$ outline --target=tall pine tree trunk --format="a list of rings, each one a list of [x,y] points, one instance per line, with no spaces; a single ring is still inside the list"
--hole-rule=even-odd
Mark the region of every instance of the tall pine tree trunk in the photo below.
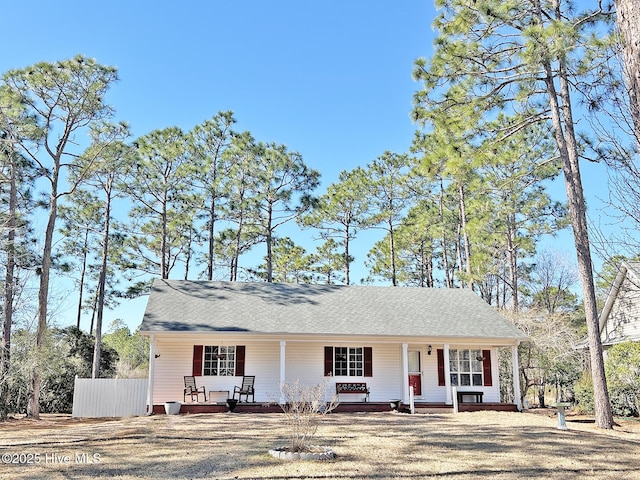
[[[32,378],[31,390],[29,396],[28,415],[36,419],[40,419],[40,391],[43,365],[42,359],[47,328],[49,283],[52,261],[53,239],[57,217],[60,158],[59,152],[54,159],[54,167],[51,173],[51,190],[49,200],[49,206],[48,217],[43,248],[38,295],[38,305],[36,339],[36,358]]]
[[[84,291],[84,284],[86,273],[88,251],[88,247],[89,229],[85,229],[85,234],[83,243],[82,262],[79,283],[79,287],[78,302],[76,323],[76,327],[80,329],[81,318],[82,314],[82,306]]]
[[[100,374],[101,342],[103,315],[105,300],[106,277],[108,261],[110,228],[111,220],[110,216],[111,206],[111,192],[112,180],[109,178],[105,189],[106,193],[103,235],[101,259],[98,287],[98,296],[96,328],[94,351],[92,369],[92,378],[99,378]]]
[[[586,206],[581,179],[576,139],[575,135],[567,74],[563,61],[559,60],[560,69],[557,73],[560,83],[560,92],[557,92],[554,82],[554,74],[551,64],[547,61],[543,63],[546,75],[545,82],[550,103],[552,120],[556,142],[559,149],[562,162],[570,216],[577,254],[578,268],[581,281],[588,335],[594,393],[596,423],[599,428],[613,429],[613,419],[605,375],[604,365],[598,320],[592,264],[586,216]]]
[[[440,178],[439,208],[439,212],[442,238],[441,238],[443,267],[445,278],[445,284],[447,288],[453,288],[453,282],[449,268],[449,262],[447,250],[447,243],[446,226],[444,216],[444,187],[442,178]]]
[[[215,197],[212,197],[209,209],[208,236],[208,244],[207,267],[207,280],[211,281],[213,279],[214,261],[215,234],[216,204]]]
[[[1,350],[0,369],[0,411],[0,418],[7,418],[9,404],[8,387],[8,374],[10,366],[11,344],[11,338],[13,319],[16,258],[15,242],[16,230],[17,196],[16,173],[16,156],[12,149],[8,149],[7,153],[10,168],[9,177],[10,188],[9,195],[9,209],[7,223],[7,237],[5,249],[6,259],[4,290],[4,305],[3,312],[4,318],[2,342],[0,346]]]
[[[616,11],[616,22],[623,40],[622,50],[625,74],[627,82],[627,88],[629,96],[631,113],[634,125],[636,139],[640,146],[640,3],[636,0],[614,0]]]
[[[474,285],[471,271],[471,249],[470,242],[467,230],[467,224],[466,207],[464,186],[462,182],[458,182],[459,200],[459,209],[461,222],[460,223],[462,234],[462,238],[465,257],[465,271],[467,278],[467,287],[472,290]]]
[[[517,247],[514,241],[516,234],[515,215],[509,213],[507,223],[507,246],[509,261],[509,272],[512,296],[513,311],[518,313],[519,309],[518,279],[517,264]]]
[[[350,247],[349,243],[350,230],[349,223],[345,224],[344,239],[344,262],[345,284],[350,286],[350,258],[349,247]]]
[[[267,278],[268,283],[273,283],[273,234],[272,219],[273,213],[271,204],[269,206],[267,216],[266,242],[267,252],[266,260]],[[286,283],[286,276],[285,281]]]

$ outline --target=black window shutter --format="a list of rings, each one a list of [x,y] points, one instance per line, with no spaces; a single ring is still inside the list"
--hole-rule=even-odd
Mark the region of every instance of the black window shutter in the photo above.
[[[333,347],[329,346],[324,346],[324,376],[332,376],[333,372]]]
[[[444,354],[444,349],[437,349],[437,357],[438,379],[438,386],[445,386],[445,377]]]
[[[244,376],[245,372],[245,364],[246,346],[236,346],[236,357],[235,372],[235,376]]]
[[[492,386],[492,381],[491,358],[491,354],[490,350],[482,350],[483,362],[484,386]]]
[[[192,372],[192,376],[202,376],[203,370],[203,345],[194,345],[193,349]]]
[[[367,377],[371,377],[373,376],[372,367],[372,347],[364,347],[364,376]]]

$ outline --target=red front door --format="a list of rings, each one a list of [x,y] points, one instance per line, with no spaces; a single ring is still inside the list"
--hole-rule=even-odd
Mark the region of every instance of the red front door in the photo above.
[[[409,377],[409,387],[413,387],[414,393],[414,395],[418,396],[422,394],[421,391],[421,375],[419,374],[410,374]]]
[[[409,383],[409,387],[413,387],[414,395],[418,396],[422,395],[421,388],[421,370],[420,351],[408,351]]]

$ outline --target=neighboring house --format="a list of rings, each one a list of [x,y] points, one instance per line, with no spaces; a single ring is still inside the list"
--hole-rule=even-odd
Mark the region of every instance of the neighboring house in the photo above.
[[[640,262],[622,262],[599,319],[599,323],[602,344],[605,349],[615,344],[627,341],[640,341]]]
[[[242,375],[255,375],[255,403],[280,401],[280,384],[297,381],[309,385],[327,381],[332,389],[335,382],[365,382],[370,390],[369,402],[389,402],[390,398],[409,402],[410,385],[414,388],[416,402],[452,405],[452,390],[482,392],[482,402],[500,402],[498,352],[501,347],[510,347],[517,373],[517,345],[527,337],[493,308],[469,290],[421,288],[162,280],[156,279],[153,285],[140,330],[151,342],[149,386],[149,404],[158,406],[167,401],[183,400],[183,376],[191,375],[211,393],[211,402],[218,400],[239,385]],[[514,375],[514,399],[521,410],[519,376]],[[363,402],[363,395],[343,394],[340,402]]]

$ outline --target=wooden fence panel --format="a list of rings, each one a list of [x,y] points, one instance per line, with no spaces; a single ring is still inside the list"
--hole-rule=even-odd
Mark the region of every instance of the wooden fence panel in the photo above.
[[[146,406],[148,379],[94,379],[76,378],[75,382],[72,415],[74,417],[121,417],[146,415]]]

